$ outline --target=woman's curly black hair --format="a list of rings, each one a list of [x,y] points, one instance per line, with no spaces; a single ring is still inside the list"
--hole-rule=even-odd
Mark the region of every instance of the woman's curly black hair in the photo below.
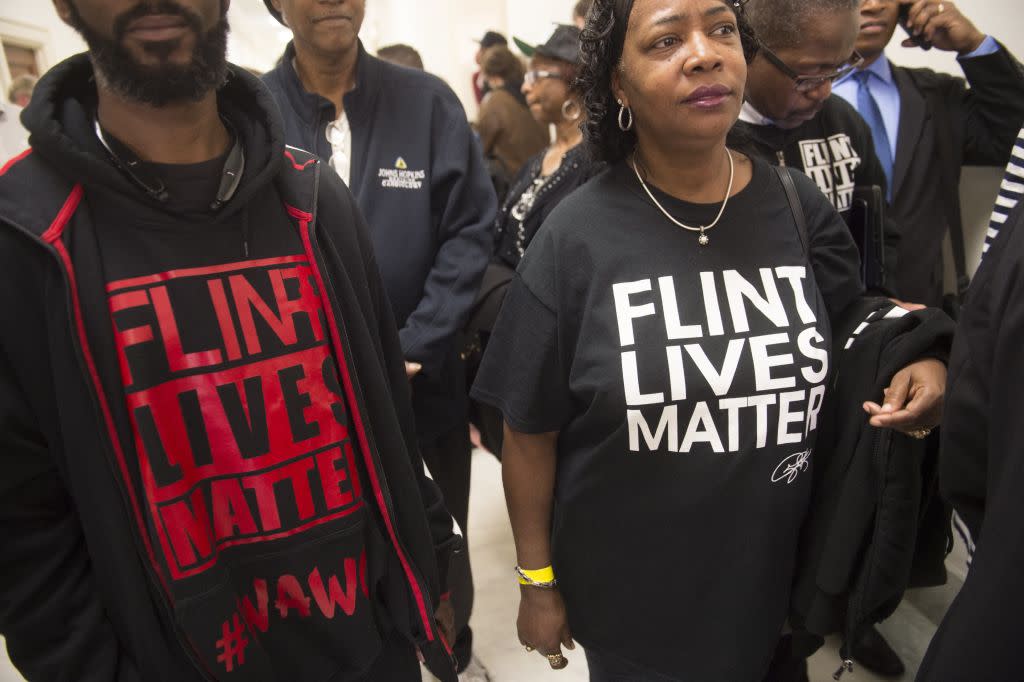
[[[612,75],[620,64],[629,17],[635,0],[595,0],[586,18],[586,23],[582,32],[579,69],[574,88],[581,98],[586,116],[583,126],[584,144],[593,160],[614,163],[626,158],[635,148],[637,140],[634,130],[622,131],[618,125],[618,107],[612,89]],[[752,61],[757,51],[757,42],[750,24],[742,8],[748,0],[721,0],[735,9],[742,45],[747,62]]]

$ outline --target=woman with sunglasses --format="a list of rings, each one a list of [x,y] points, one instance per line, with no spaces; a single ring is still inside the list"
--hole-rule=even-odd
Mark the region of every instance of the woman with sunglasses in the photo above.
[[[756,681],[764,677],[784,625],[800,530],[811,490],[810,463],[832,360],[831,321],[862,293],[856,248],[843,221],[810,180],[728,149],[725,138],[739,116],[753,43],[738,0],[596,0],[583,31],[579,79],[586,116],[585,145],[610,167],[558,204],[535,237],[512,281],[472,393],[504,414],[503,479],[516,548],[521,598],[517,630],[521,644],[559,669],[568,663],[562,648],[583,644],[592,680],[644,682],[675,680]],[[936,425],[946,369],[933,359],[901,368],[887,392],[888,408],[867,404],[873,425],[909,430]],[[806,241],[799,229],[782,177],[794,180],[795,202],[807,219]]]
[[[544,44],[534,46],[514,37],[517,46],[531,60],[521,90],[534,119],[546,129],[554,127],[554,141],[545,149],[527,161],[514,181],[497,217],[495,225],[496,259],[513,269],[517,267],[528,245],[542,223],[560,201],[595,174],[601,166],[587,161],[580,145],[582,138],[581,126],[583,110],[578,97],[571,89],[579,54],[580,30],[573,26],[559,25]]]
[[[603,164],[589,161],[582,147],[582,106],[571,86],[576,76],[581,32],[576,26],[559,25],[543,45],[531,45],[515,37],[516,46],[531,60],[521,89],[534,119],[546,129],[553,128],[554,138],[550,145],[527,161],[514,179],[496,217],[492,261],[484,276],[482,292],[489,293],[506,286],[538,229],[559,202],[587,181],[603,168]],[[500,305],[500,295],[482,297],[488,304],[479,308],[480,314],[471,316],[470,325],[475,327],[469,334],[475,341],[467,358],[468,377],[472,378]],[[482,445],[500,456],[504,420],[493,407],[472,401],[471,420],[480,432]]]
[[[831,97],[833,83],[856,72],[863,60],[854,48],[860,27],[860,0],[749,0],[745,8],[758,42],[758,51],[748,70],[746,100],[730,142],[738,148],[776,164],[800,169],[810,177],[843,217],[849,219],[855,188],[876,185],[887,195],[892,168],[886,169],[876,152],[871,128],[852,106],[839,97]],[[898,228],[891,220],[886,223],[884,267],[889,272],[895,271]],[[868,285],[883,285],[881,275]]]

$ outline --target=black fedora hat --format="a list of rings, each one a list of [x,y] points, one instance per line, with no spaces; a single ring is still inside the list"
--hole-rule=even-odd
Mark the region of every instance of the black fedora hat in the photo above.
[[[520,50],[528,59],[536,55],[559,60],[574,64],[579,60],[581,31],[575,26],[559,24],[545,43],[538,45],[532,45],[514,36],[514,41]]]

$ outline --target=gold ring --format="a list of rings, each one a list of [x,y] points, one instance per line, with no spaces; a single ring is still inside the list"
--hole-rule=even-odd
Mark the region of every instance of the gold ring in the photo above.
[[[945,8],[944,3],[940,2],[937,7],[937,11],[939,14],[943,13],[943,12]]]
[[[550,654],[546,655],[550,666],[554,669],[558,669],[565,666],[564,665],[567,659],[560,653],[555,654]]]
[[[909,431],[907,435],[919,440],[922,440],[928,437],[931,433],[932,429],[928,428],[921,428],[915,430]]]

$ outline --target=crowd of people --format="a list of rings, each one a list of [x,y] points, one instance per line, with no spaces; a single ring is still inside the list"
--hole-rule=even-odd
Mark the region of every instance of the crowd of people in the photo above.
[[[263,0],[292,38],[273,71],[258,75],[228,63],[225,0],[54,0],[55,10],[89,48],[47,71],[22,104],[0,108],[0,268],[9,285],[0,288],[0,576],[0,629],[14,664],[29,681],[399,681],[486,682],[470,622],[475,590],[467,536],[473,441],[499,456],[517,563],[519,644],[559,671],[579,643],[594,682],[808,681],[807,660],[831,633],[841,637],[839,678],[857,663],[883,676],[901,676],[905,664],[874,626],[892,614],[907,587],[941,585],[956,523],[973,555],[969,574],[918,671],[919,681],[1020,680],[1018,614],[1024,607],[1020,393],[1024,227],[1024,66],[946,0],[581,0],[541,44],[488,31],[479,42],[471,113],[409,44],[367,51],[360,39],[366,0]],[[1007,166],[973,283],[969,279],[958,187],[964,165]],[[965,78],[897,66],[884,52],[899,29],[906,44],[956,53]],[[956,283],[944,288],[942,240],[952,239]]]

